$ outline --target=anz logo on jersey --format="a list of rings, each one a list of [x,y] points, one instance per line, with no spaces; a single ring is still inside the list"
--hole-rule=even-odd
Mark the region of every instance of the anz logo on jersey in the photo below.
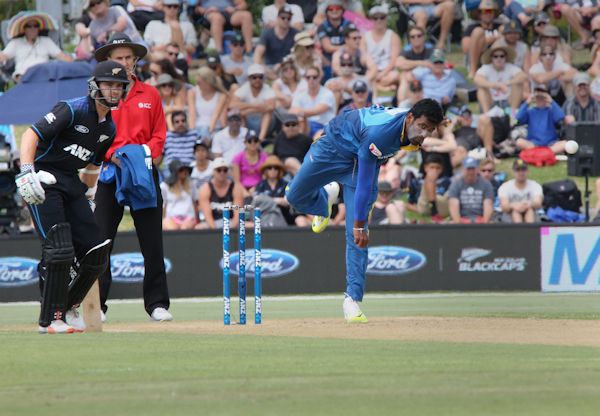
[[[90,158],[93,152],[76,144],[72,144],[62,149],[65,151],[70,153],[71,155],[76,157],[86,162],[89,161]]]

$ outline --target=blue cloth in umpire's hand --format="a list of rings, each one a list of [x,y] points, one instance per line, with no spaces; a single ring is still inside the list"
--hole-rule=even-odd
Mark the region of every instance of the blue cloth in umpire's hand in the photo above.
[[[114,163],[110,162],[104,162],[101,169],[100,175],[98,180],[102,183],[112,183],[115,181],[116,177],[116,166]]]
[[[120,160],[121,166],[117,171],[116,177],[117,183],[116,197],[119,204],[130,206],[132,210],[157,207],[157,197],[152,168],[152,160],[148,146],[130,144],[119,148],[115,153],[116,157]]]

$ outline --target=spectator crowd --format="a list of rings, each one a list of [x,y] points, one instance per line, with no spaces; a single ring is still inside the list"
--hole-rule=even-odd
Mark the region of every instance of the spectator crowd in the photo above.
[[[387,2],[363,2],[355,0],[295,1],[276,0],[253,15],[251,2],[246,0],[85,0],[83,16],[73,25],[78,38],[73,55],[65,52],[47,36],[43,36],[35,20],[24,24],[21,35],[9,41],[0,52],[0,62],[14,61],[13,81],[17,83],[30,66],[53,59],[92,61],[95,50],[105,44],[113,33],[120,32],[148,48],[148,54],[137,63],[136,76],[159,91],[168,128],[161,169],[165,230],[219,228],[224,205],[252,203],[263,208],[269,225],[308,226],[311,219],[290,207],[284,195],[287,184],[293,179],[312,143],[322,133],[324,126],[340,112],[376,105],[397,106],[407,110],[422,97],[436,99],[446,112],[448,123],[433,137],[428,137],[417,155],[398,153],[381,166],[378,197],[371,215],[373,224],[400,224],[406,222],[407,211],[417,213],[428,221],[458,223],[535,222],[543,216],[543,195],[541,185],[528,178],[528,164],[517,156],[535,157],[544,149],[559,159],[565,152],[566,127],[575,123],[600,121],[600,3],[583,1],[487,0],[464,2],[445,0],[391,0]],[[449,51],[459,49],[464,57],[464,72],[448,62]],[[495,171],[500,158],[517,157],[509,174]],[[332,217],[333,224],[344,224],[344,202],[339,200]],[[574,66],[573,55],[586,56],[586,65]],[[578,37],[578,42],[567,42],[568,37]]]

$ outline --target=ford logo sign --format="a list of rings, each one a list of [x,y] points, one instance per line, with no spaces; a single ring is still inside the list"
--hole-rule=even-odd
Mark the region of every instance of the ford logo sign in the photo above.
[[[0,257],[0,287],[18,287],[33,284],[38,282],[38,275],[37,268],[38,260],[24,257]]]
[[[144,267],[144,260],[141,253],[137,252],[138,253],[122,253],[111,255],[111,272],[113,281],[123,283],[137,283],[143,281],[145,268]],[[164,258],[166,273],[170,272],[172,268],[172,265],[169,259]]]
[[[413,272],[423,267],[427,261],[425,256],[418,251],[404,247],[394,246],[378,246],[369,248],[368,259],[367,273],[374,275],[383,275],[387,276],[403,274]]]
[[[290,273],[299,267],[300,262],[297,257],[287,252],[273,249],[262,249],[260,258],[261,262],[261,277],[266,278],[272,278],[281,276]],[[247,249],[245,254],[246,258],[246,275],[249,279],[254,277],[255,265],[254,249]],[[239,275],[239,252],[233,252],[230,257],[230,273],[234,275]],[[223,261],[221,258],[220,264],[221,270],[223,267]]]

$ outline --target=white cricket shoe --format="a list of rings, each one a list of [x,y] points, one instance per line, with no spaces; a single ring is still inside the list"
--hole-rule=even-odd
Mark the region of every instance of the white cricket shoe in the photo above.
[[[53,320],[50,325],[46,327],[40,326],[38,328],[38,332],[41,334],[60,334],[73,333],[75,329],[68,325],[62,320]]]
[[[359,303],[348,296],[344,298],[343,306],[343,310],[345,319],[349,323],[367,323],[368,321],[366,317],[361,310],[358,304]]]
[[[156,307],[153,311],[150,317],[152,319],[150,320],[159,321],[172,321],[173,317],[171,313],[166,309],[161,307]]]
[[[105,323],[107,319],[106,314],[105,312],[101,311],[101,322],[104,323]]]
[[[323,187],[327,193],[328,197],[328,211],[329,213],[327,217],[321,216],[314,216],[312,222],[312,231],[316,233],[321,233],[327,226],[329,222],[332,211],[332,207],[335,202],[337,202],[340,190],[340,185],[336,182],[331,182]]]
[[[74,329],[74,332],[84,332],[86,328],[85,322],[82,315],[77,308],[71,308],[66,312],[65,317],[66,324],[70,326]]]

